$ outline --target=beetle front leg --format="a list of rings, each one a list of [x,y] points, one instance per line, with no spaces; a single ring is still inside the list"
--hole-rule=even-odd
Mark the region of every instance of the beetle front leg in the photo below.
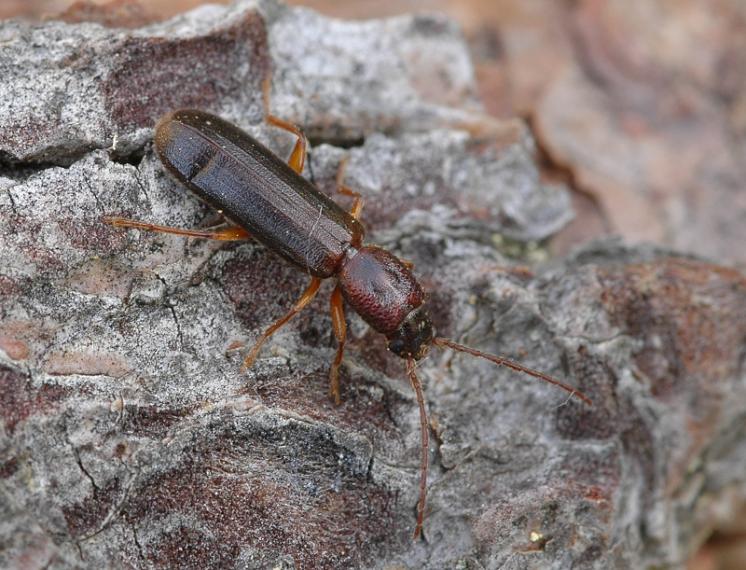
[[[332,293],[330,305],[333,329],[338,345],[336,355],[330,369],[330,396],[337,406],[341,403],[339,375],[339,370],[343,357],[346,338],[346,324],[343,299],[341,288],[338,284]]]

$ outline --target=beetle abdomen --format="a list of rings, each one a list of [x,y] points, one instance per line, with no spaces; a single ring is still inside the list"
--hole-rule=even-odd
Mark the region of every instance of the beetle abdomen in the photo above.
[[[196,110],[179,110],[163,118],[156,127],[155,146],[160,159],[173,175],[203,199],[219,210],[228,213],[232,221],[249,231],[253,237],[283,257],[317,277],[326,278],[333,275],[350,245],[361,243],[364,231],[360,223],[250,135],[216,116]]]

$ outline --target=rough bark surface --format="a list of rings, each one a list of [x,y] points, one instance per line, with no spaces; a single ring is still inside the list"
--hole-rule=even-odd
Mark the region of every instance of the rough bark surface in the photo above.
[[[557,231],[572,216],[565,190],[540,183],[528,136],[506,145],[507,127],[480,116],[470,64],[460,33],[444,18],[419,16],[351,24],[271,3],[240,2],[228,8],[207,7],[163,23],[131,30],[51,22],[37,26],[6,21],[0,28],[0,158],[0,567],[63,568],[341,568],[345,567],[478,568],[624,568],[681,564],[717,517],[743,501],[746,466],[746,277],[740,272],[671,252],[604,241],[538,270],[514,265],[495,246],[509,244],[519,251]],[[417,494],[419,437],[417,409],[400,362],[386,352],[383,341],[352,314],[340,408],[328,400],[326,374],[335,349],[324,295],[269,343],[251,372],[240,374],[238,343],[247,343],[291,305],[307,278],[256,244],[229,245],[114,229],[101,223],[102,215],[123,215],[183,227],[209,224],[214,215],[166,176],[149,147],[153,123],[166,111],[187,105],[208,109],[242,125],[283,153],[289,138],[262,126],[261,84],[273,69],[272,111],[305,126],[315,142],[305,174],[331,195],[338,162],[349,157],[347,182],[365,195],[364,220],[373,239],[415,263],[440,333],[565,378],[594,398],[590,409],[543,385],[463,356],[434,352],[421,366],[435,433],[425,540],[411,543]]]

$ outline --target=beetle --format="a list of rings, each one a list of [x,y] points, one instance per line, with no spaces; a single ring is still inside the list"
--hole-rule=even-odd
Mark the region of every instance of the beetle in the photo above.
[[[354,199],[349,213],[302,176],[307,150],[307,141],[302,131],[293,124],[268,113],[265,118],[269,124],[292,133],[296,139],[287,163],[252,136],[219,117],[200,110],[180,109],[166,115],[156,124],[154,140],[156,153],[167,170],[180,182],[221,213],[233,225],[216,231],[173,228],[119,217],[105,217],[103,221],[114,226],[226,241],[254,239],[311,276],[310,283],[291,309],[262,333],[245,358],[242,371],[252,366],[265,342],[315,297],[324,278],[337,280],[330,301],[333,332],[337,341],[337,350],[330,369],[330,395],[336,404],[340,403],[339,369],[342,362],[346,338],[345,303],[358,313],[373,329],[385,336],[389,350],[406,361],[406,374],[415,393],[420,419],[421,445],[419,495],[414,540],[421,535],[426,504],[429,442],[429,422],[421,383],[416,373],[416,362],[425,357],[432,346],[448,348],[482,358],[553,384],[590,405],[591,401],[585,394],[555,378],[502,357],[484,353],[436,335],[427,308],[425,292],[411,271],[412,266],[385,249],[364,243],[365,230],[359,219],[363,204],[361,195],[344,185],[344,160],[337,173],[337,191]]]

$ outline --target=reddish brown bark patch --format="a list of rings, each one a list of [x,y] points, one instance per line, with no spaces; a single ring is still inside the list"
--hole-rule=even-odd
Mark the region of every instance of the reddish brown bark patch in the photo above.
[[[22,340],[0,333],[0,349],[6,353],[8,357],[15,361],[26,360],[30,353],[29,346]]]
[[[242,250],[237,256],[225,263],[222,269],[222,282],[224,291],[234,306],[237,316],[245,327],[252,329],[265,328],[291,308],[309,281],[309,277],[262,247],[250,250]],[[292,322],[293,327],[304,317],[304,313],[315,310],[311,305]]]
[[[6,479],[12,477],[18,470],[19,466],[18,457],[12,457],[5,462],[0,463],[0,479]]]
[[[118,480],[111,480],[102,488],[94,487],[93,493],[80,502],[75,504],[63,507],[62,511],[70,533],[74,537],[78,539],[96,531],[104,523],[120,496],[120,485]]]
[[[113,251],[119,250],[126,243],[125,232],[118,230],[98,219],[88,222],[83,222],[79,219],[71,217],[61,217],[56,222],[61,231],[70,242],[71,246],[78,250],[103,255],[108,255]]]
[[[89,0],[78,0],[71,5],[57,17],[61,20],[70,23],[95,22],[107,27],[136,28],[155,22],[159,19],[157,15],[149,10],[137,0],[112,0],[103,4]]]
[[[734,376],[743,364],[738,358],[746,344],[746,280],[740,272],[702,262],[669,257],[657,263],[639,264],[600,270],[599,277],[606,290],[601,300],[615,324],[628,334],[643,340],[643,347],[635,354],[635,362],[650,382],[653,395],[663,400],[670,399],[679,393],[687,392],[702,404],[707,401],[708,385]]]
[[[122,129],[150,127],[166,112],[179,108],[191,107],[203,109],[213,108],[224,98],[252,92],[261,93],[261,83],[269,68],[266,28],[262,16],[253,12],[231,27],[199,37],[171,39],[127,37],[116,50],[112,63],[112,70],[103,82],[102,89],[113,120]],[[235,71],[247,65],[256,70],[247,77]]]
[[[143,545],[146,556],[160,567],[182,567],[182,556],[202,560],[200,552],[210,551],[216,541],[221,545],[219,556],[205,563],[210,567],[233,566],[240,550],[248,548],[271,559],[281,553],[292,558],[298,568],[333,568],[358,566],[375,547],[388,539],[393,524],[391,510],[394,501],[391,492],[370,483],[365,475],[346,462],[353,458],[327,438],[289,425],[283,432],[252,427],[250,432],[227,429],[189,450],[189,458],[177,468],[159,474],[142,483],[125,505],[123,515],[127,520],[152,527],[153,520],[183,516],[186,524],[175,532],[184,542],[177,546],[174,533],[167,532]]]
[[[147,556],[151,563],[158,568],[217,570],[234,567],[240,552],[240,547],[235,544],[227,544],[213,536],[211,532],[198,530],[181,526],[163,534],[157,549],[149,552]]]
[[[396,394],[371,383],[350,375],[344,365],[340,373],[341,395],[341,405],[337,406],[330,400],[328,372],[327,367],[314,374],[294,374],[282,378],[259,376],[251,385],[250,391],[260,397],[263,405],[273,408],[291,410],[296,414],[352,431],[365,434],[372,438],[379,437],[396,437],[399,432],[392,418],[392,408],[404,403]],[[355,354],[348,357],[357,360],[359,355]]]
[[[30,378],[8,367],[0,366],[0,416],[3,420],[7,431],[12,435],[18,425],[33,414],[44,413],[52,409],[71,394],[71,389],[62,386],[46,384],[37,387]]]
[[[22,288],[18,281],[4,275],[0,275],[0,296],[5,297],[9,297],[17,294],[21,292]]]

